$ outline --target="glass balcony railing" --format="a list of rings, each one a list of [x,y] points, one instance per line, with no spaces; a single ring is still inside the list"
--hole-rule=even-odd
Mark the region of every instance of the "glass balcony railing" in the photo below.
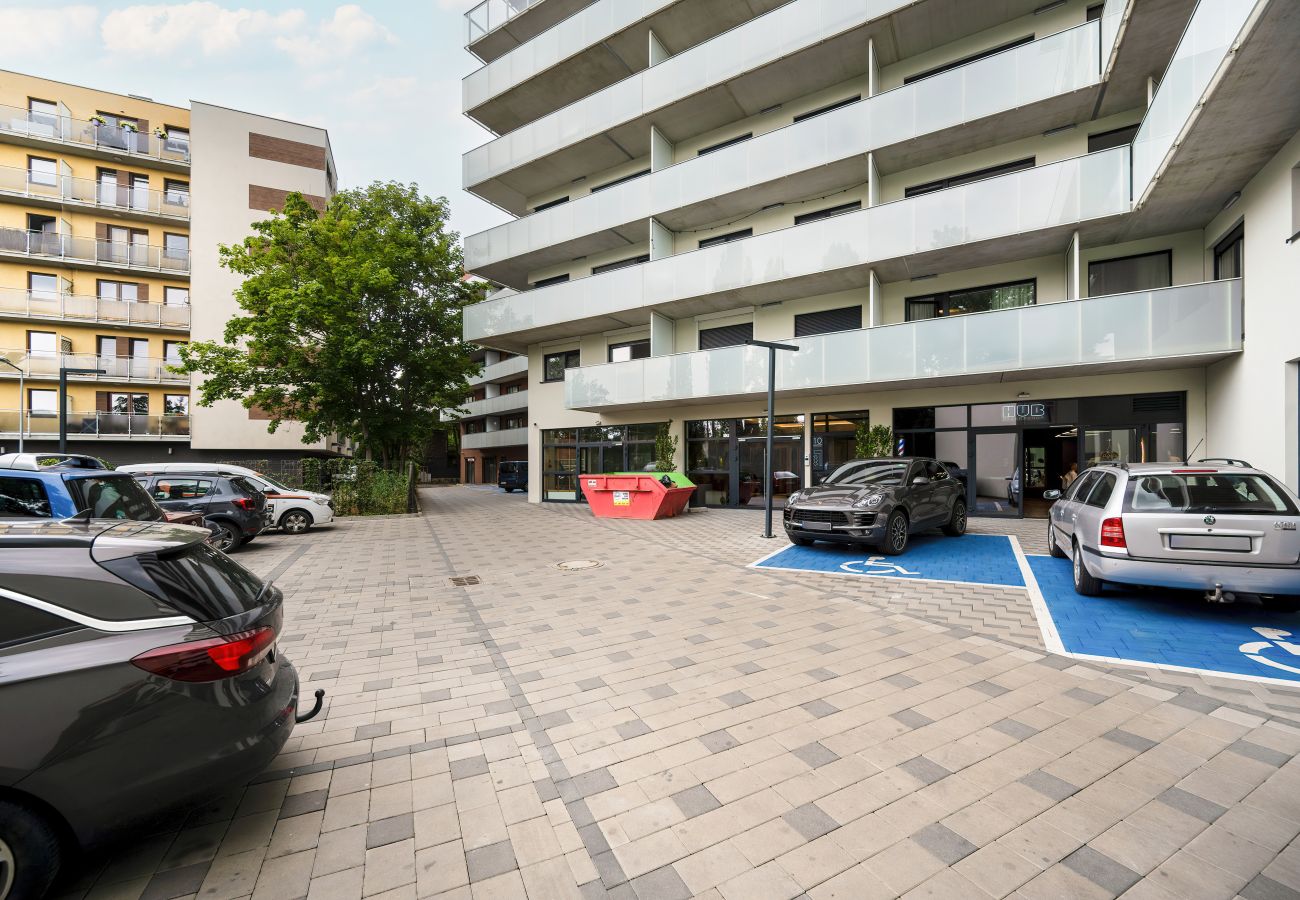
[[[541,2],[543,0],[484,0],[465,14],[467,28],[466,43],[471,45],[490,32],[502,26],[511,19]]]
[[[190,433],[190,417],[186,415],[155,415],[94,411],[66,413],[66,432],[73,440],[91,437],[188,437]],[[53,437],[59,434],[59,418],[57,412],[38,412],[11,410],[0,410],[0,434],[16,436],[20,430],[20,416],[22,421],[21,430],[24,437]]]
[[[1141,200],[1172,148],[1175,141],[1202,98],[1213,76],[1222,63],[1254,6],[1242,0],[1199,0],[1133,142],[1133,194],[1135,200]]]
[[[112,356],[89,353],[51,354],[30,353],[23,350],[0,350],[0,355],[22,369],[26,377],[58,379],[60,368],[78,368],[103,370],[99,375],[68,375],[73,379],[93,379],[119,382],[124,381],[137,381],[189,384],[189,375],[170,372],[170,367],[179,364],[179,360],[174,360],[146,357]],[[0,378],[17,378],[17,372],[6,366],[0,368]]]
[[[474,385],[497,381],[503,378],[514,376],[526,375],[528,368],[528,357],[520,355],[493,364],[484,366],[480,375],[469,379],[469,384]]]
[[[957,378],[999,372],[1042,373],[1081,366],[1126,366],[1139,361],[1232,353],[1241,350],[1242,286],[1240,278],[1153,290],[1052,303],[791,339],[801,351],[777,355],[776,390],[783,393],[840,386],[899,384],[918,379]],[[567,370],[565,385],[566,407],[573,409],[594,409],[657,402],[673,402],[761,395],[767,386],[767,351],[758,347],[734,346]]]
[[[462,435],[461,444],[464,449],[487,449],[518,445],[526,445],[528,441],[528,428],[518,428],[514,429],[505,429]]]
[[[663,305],[670,316],[672,303],[729,291],[740,306],[747,292],[798,279],[807,294],[817,294],[819,276],[830,286],[847,269],[865,269],[874,263],[1129,212],[1129,146],[1122,146],[1007,175],[873,207],[826,220],[795,226],[718,246],[688,252],[631,267],[471,305],[464,310],[464,339],[477,343],[542,327],[572,323],[574,335],[583,333],[581,320]]]
[[[188,273],[190,269],[190,254],[188,250],[116,241],[106,241],[49,232],[7,228],[0,228],[0,255],[15,254],[134,269],[173,273]]]
[[[528,396],[527,391],[519,391],[511,394],[503,394],[498,396],[475,401],[470,401],[462,405],[466,412],[459,418],[470,418],[488,415],[498,415],[524,409],[528,406]]]
[[[465,239],[466,266],[472,270],[694,204],[858,156],[879,149],[1078,90],[1099,82],[1099,23],[1091,22],[932,77],[923,79],[802,122],[789,125],[719,151],[683,161],[653,173],[501,225]]]
[[[190,322],[190,307],[186,305],[171,305],[148,302],[132,302],[50,291],[14,289],[0,289],[0,315],[16,315],[26,317],[149,327],[188,329]]]
[[[78,119],[67,116],[35,112],[19,107],[0,105],[0,132],[81,147],[189,165],[190,159],[189,136],[174,136],[151,132],[142,132],[118,125]]]
[[[63,175],[47,176],[21,168],[0,166],[0,194],[25,198],[39,198],[115,211],[166,216],[186,220],[190,218],[189,192],[161,191]]]

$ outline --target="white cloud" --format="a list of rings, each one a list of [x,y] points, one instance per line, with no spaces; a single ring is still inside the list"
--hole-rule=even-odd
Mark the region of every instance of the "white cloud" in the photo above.
[[[393,102],[410,98],[420,86],[420,80],[413,76],[379,76],[367,84],[346,93],[347,102],[360,107],[372,108],[376,104]]]
[[[394,44],[398,42],[394,34],[358,5],[350,4],[337,7],[332,18],[318,23],[313,32],[277,37],[274,44],[301,66],[308,67],[336,64],[375,44]]]
[[[80,4],[60,7],[35,6],[0,8],[0,60],[39,56],[47,58],[53,52],[76,52],[77,46],[91,38],[98,19],[98,11],[92,6]]]
[[[244,8],[226,8],[207,0],[178,4],[140,4],[112,11],[105,17],[101,32],[106,49],[114,53],[164,55],[191,55],[196,48],[206,57],[240,50],[249,39],[300,31],[306,23],[307,15],[300,9],[291,9],[278,14]]]

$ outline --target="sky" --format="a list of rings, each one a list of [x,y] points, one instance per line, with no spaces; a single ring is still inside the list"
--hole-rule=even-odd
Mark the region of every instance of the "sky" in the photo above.
[[[354,4],[323,0],[199,0],[145,3],[97,0],[0,0],[0,68],[123,93],[132,93],[180,106],[195,100],[328,128],[342,187],[360,186],[378,179],[417,183],[424,194],[450,200],[453,228],[465,236],[507,220],[506,214],[461,190],[461,154],[491,138],[491,134],[461,114],[461,79],[481,64],[464,49],[464,14],[476,0],[363,0]]]

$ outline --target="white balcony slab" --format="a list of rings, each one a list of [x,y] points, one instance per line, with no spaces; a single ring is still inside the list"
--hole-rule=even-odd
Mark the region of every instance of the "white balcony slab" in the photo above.
[[[507,429],[462,435],[461,443],[462,449],[471,450],[492,449],[511,446],[526,445],[528,441],[528,428],[519,428],[517,429]]]

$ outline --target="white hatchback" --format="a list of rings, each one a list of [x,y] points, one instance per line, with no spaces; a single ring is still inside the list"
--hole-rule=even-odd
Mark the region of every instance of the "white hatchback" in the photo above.
[[[334,516],[331,498],[326,494],[290,488],[259,472],[245,467],[227,464],[173,462],[152,464],[131,464],[119,466],[118,470],[138,475],[147,474],[193,474],[204,473],[242,476],[268,497],[268,527],[281,529],[287,533],[300,534],[312,527],[332,523]]]

